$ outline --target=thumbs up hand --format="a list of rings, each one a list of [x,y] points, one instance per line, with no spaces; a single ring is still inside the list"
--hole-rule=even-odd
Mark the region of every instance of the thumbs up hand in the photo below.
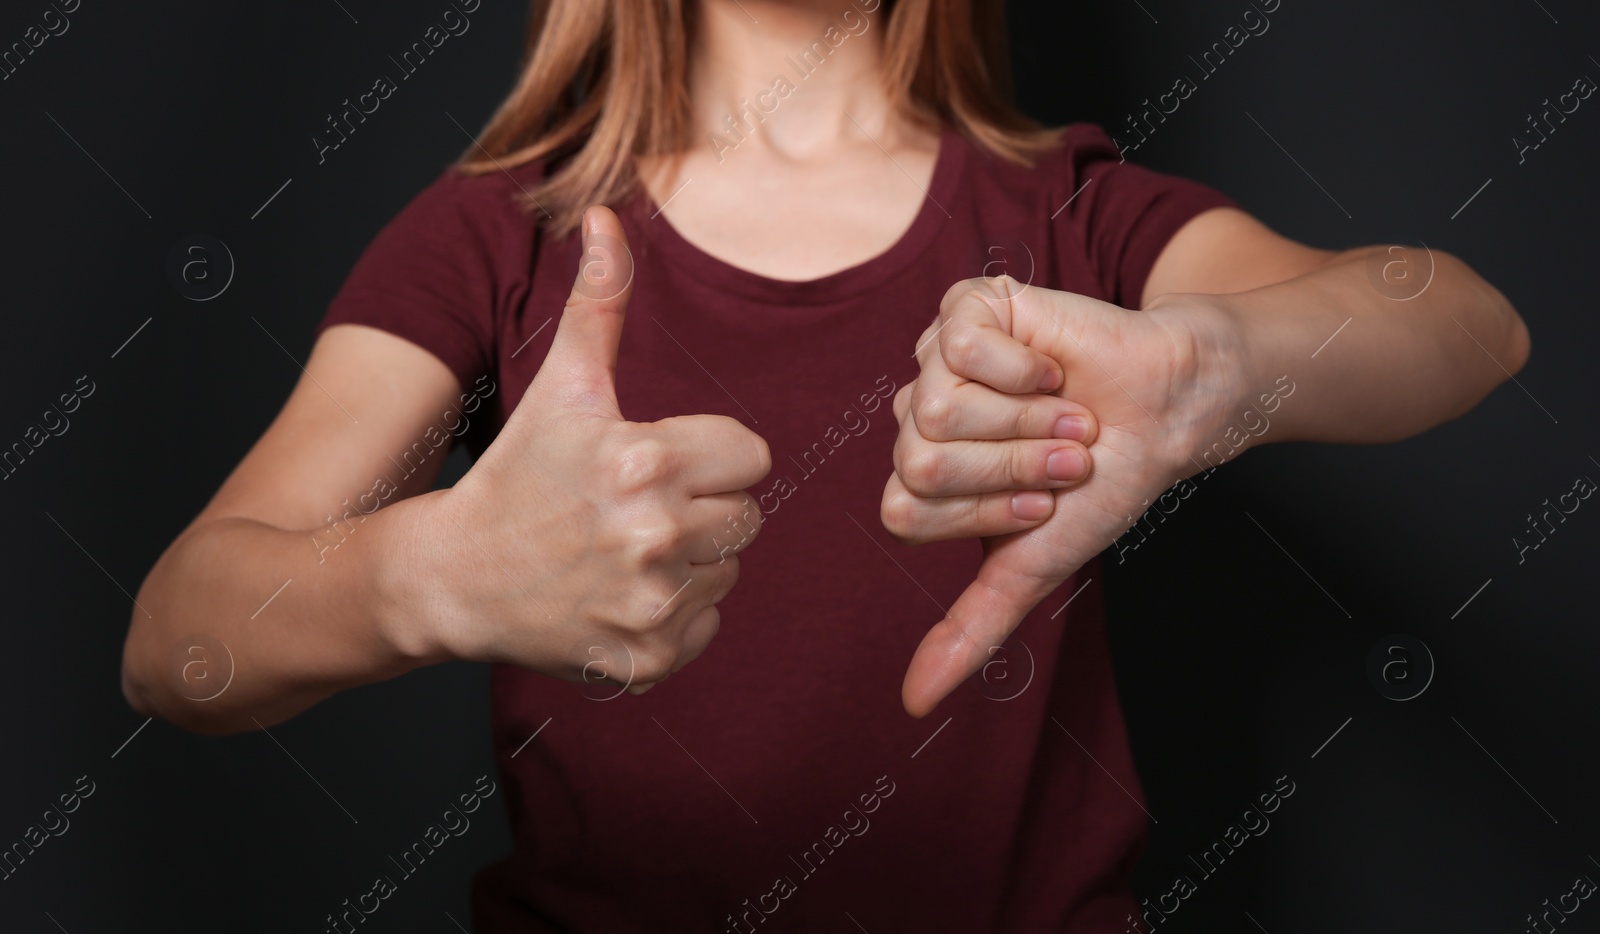
[[[1231,412],[1234,379],[1226,326],[1207,316],[1205,305],[1175,301],[1163,307],[1133,312],[1089,297],[1023,285],[1007,277],[959,281],[944,297],[939,316],[919,340],[921,373],[894,400],[901,431],[881,507],[884,527],[907,543],[982,536],[984,556],[975,580],[919,645],[903,682],[902,699],[909,714],[923,717],[970,675],[984,667],[1027,613],[1078,569],[1123,534],[1170,485],[1202,468],[1193,456]]]
[[[610,209],[592,206],[583,219],[583,259],[546,359],[500,434],[457,485],[439,493],[417,522],[413,550],[425,587],[408,611],[430,652],[444,657],[517,664],[564,680],[603,681],[639,694],[695,658],[719,630],[718,602],[735,586],[739,565],[737,554],[753,540],[762,520],[752,497],[740,491],[759,482],[772,467],[764,440],[731,417],[692,415],[639,424],[623,419],[613,382],[634,270],[622,227]]]

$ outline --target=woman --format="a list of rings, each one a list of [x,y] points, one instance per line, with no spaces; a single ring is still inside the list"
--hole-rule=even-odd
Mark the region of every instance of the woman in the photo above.
[[[145,580],[125,651],[125,692],[137,710],[216,734],[276,724],[338,691],[453,658],[493,663],[494,738],[515,850],[475,879],[475,919],[481,931],[875,930],[1127,931],[1140,913],[1126,883],[1147,831],[1105,647],[1095,559],[1170,482],[1256,441],[1255,421],[1229,432],[1249,402],[1274,412],[1265,440],[1375,441],[1406,436],[1466,410],[1500,381],[1527,356],[1527,332],[1500,293],[1443,253],[1427,292],[1401,304],[1371,287],[1366,250],[1333,255],[1279,238],[1212,189],[1129,165],[1098,127],[1040,130],[1005,105],[999,9],[960,0],[552,0],[534,3],[528,58],[518,85],[476,143],[379,233],[328,310],[304,378],[270,428]],[[238,668],[223,694],[187,690],[188,645],[226,644]],[[454,488],[429,493],[445,449],[459,436],[477,460]]]

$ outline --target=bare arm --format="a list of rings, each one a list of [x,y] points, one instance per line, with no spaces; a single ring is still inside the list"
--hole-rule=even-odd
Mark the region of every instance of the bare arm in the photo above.
[[[139,591],[124,652],[123,690],[134,708],[201,733],[225,733],[278,723],[346,687],[382,680],[437,660],[396,638],[391,625],[396,584],[386,573],[396,541],[404,537],[414,513],[392,504],[430,488],[448,448],[406,461],[401,456],[460,402],[457,381],[444,364],[423,349],[388,333],[360,326],[331,327],[316,344],[302,378],[279,415],[205,508],[159,559]],[[399,482],[382,510],[367,509],[380,478]]]
[[[1146,311],[1178,308],[1195,322],[1202,341],[1201,358],[1216,374],[1202,378],[1228,388],[1218,398],[1232,405],[1186,443],[1198,458],[1239,422],[1240,414],[1285,375],[1295,386],[1295,400],[1279,405],[1258,437],[1251,431],[1230,433],[1247,444],[1280,441],[1375,443],[1403,439],[1465,413],[1525,364],[1531,346],[1527,327],[1506,298],[1459,259],[1442,251],[1408,247],[1373,246],[1335,253],[1313,250],[1280,236],[1241,211],[1221,208],[1198,216],[1178,232],[1158,260],[1145,291]]]
[[[1009,280],[970,280],[953,287],[919,346],[922,373],[895,398],[901,432],[881,511],[886,527],[906,542],[982,536],[986,555],[975,580],[918,647],[902,689],[907,711],[920,717],[987,661],[1030,609],[1091,558],[1118,540],[1177,481],[1225,462],[1255,443],[1274,441],[1381,442],[1407,437],[1465,412],[1524,364],[1530,347],[1526,327],[1505,298],[1458,259],[1445,254],[1376,247],[1333,253],[1290,242],[1239,210],[1224,207],[1194,217],[1168,242],[1151,272],[1137,313],[1080,295],[1025,287]],[[1080,416],[1083,426],[1064,430],[1062,416]]]
[[[159,560],[140,590],[124,652],[123,689],[134,708],[204,734],[240,731],[284,720],[338,691],[448,659],[510,663],[566,680],[606,680],[638,694],[693,660],[718,632],[718,603],[738,580],[738,552],[754,541],[761,519],[745,489],[771,469],[767,444],[735,419],[693,414],[639,424],[622,419],[613,380],[633,271],[619,220],[606,208],[586,213],[584,262],[540,371],[489,447],[455,487],[428,493],[460,418],[487,418],[489,403],[464,401],[452,372],[427,351],[371,327],[342,326],[325,331],[286,407],[211,502]],[[735,518],[750,527],[733,545],[718,542]],[[588,248],[592,233],[621,249]]]

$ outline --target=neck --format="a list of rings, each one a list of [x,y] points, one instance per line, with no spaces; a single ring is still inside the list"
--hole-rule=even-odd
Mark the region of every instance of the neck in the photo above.
[[[694,119],[696,146],[714,146],[713,134],[732,143],[735,132],[745,138],[740,147],[751,146],[797,160],[820,157],[862,141],[863,132],[883,143],[895,125],[883,79],[883,16],[879,0],[699,0],[690,51],[689,91]]]

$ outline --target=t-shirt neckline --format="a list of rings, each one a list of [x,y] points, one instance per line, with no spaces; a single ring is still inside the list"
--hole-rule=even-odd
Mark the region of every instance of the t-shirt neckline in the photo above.
[[[670,223],[646,191],[635,202],[641,210],[636,219],[651,248],[659,251],[668,267],[710,287],[764,303],[783,306],[828,304],[854,297],[894,277],[921,256],[947,222],[965,158],[965,141],[961,134],[947,124],[941,126],[935,165],[918,213],[898,239],[884,251],[857,264],[819,278],[807,280],[779,280],[739,267],[707,253],[688,240]]]

